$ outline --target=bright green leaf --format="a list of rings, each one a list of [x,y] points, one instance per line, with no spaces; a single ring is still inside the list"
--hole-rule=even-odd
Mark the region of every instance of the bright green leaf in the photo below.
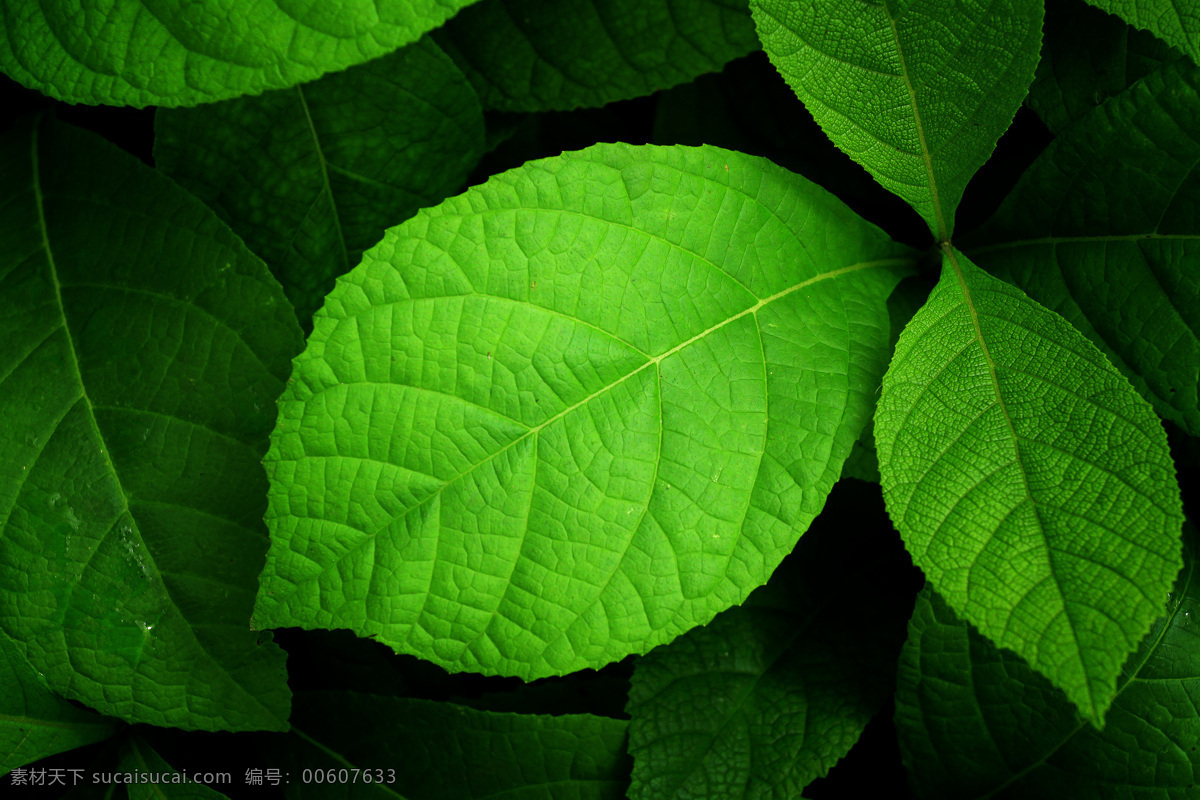
[[[382,3],[371,0],[326,0],[316,3],[282,0],[271,2],[229,2],[202,0],[184,3],[159,0],[110,0],[102,4],[73,0],[0,0],[0,71],[28,86],[70,103],[143,106],[188,106],[293,86],[388,53],[417,40],[474,0],[411,0]]]
[[[1008,128],[1033,78],[1041,42],[1042,0],[883,0],[875,4],[849,0],[752,0],[752,10],[766,53],[835,145],[863,165],[881,184],[913,205],[939,240],[948,240],[953,232],[954,213],[967,182],[991,154],[1000,135]]]
[[[469,800],[501,797],[512,800],[624,800],[630,766],[625,750],[627,721],[583,714],[550,716],[486,712],[448,703],[346,692],[298,692],[291,735],[276,737],[272,751],[293,777],[284,789],[289,800],[356,798],[409,798],[413,800]],[[355,770],[369,772],[376,783],[308,783],[298,780],[302,770]]]
[[[1136,28],[1147,30],[1187,55],[1195,62],[1200,63],[1200,9],[1194,3],[1177,0],[1086,0],[1091,4],[1109,13],[1117,15]]]
[[[745,0],[483,0],[454,19],[435,36],[466,72],[487,108],[508,111],[565,110],[643,96],[719,69],[727,62],[759,48]]]
[[[1021,287],[1039,302],[1061,314],[1106,354],[1163,417],[1169,418],[1194,435],[1200,435],[1200,272],[1195,268],[1200,251],[1200,71],[1184,60],[1148,77],[1127,92],[1108,101],[1059,137],[1024,175],[993,219],[963,245],[989,271]]]
[[[460,188],[482,152],[484,131],[479,100],[461,72],[433,42],[425,38],[399,52],[303,86],[198,108],[160,111],[156,116],[155,164],[211,206],[270,266],[306,326],[339,275],[357,264],[363,251],[377,242],[386,229]]]
[[[1,205],[0,290],[5,298],[0,324],[0,419],[0,623],[52,689],[115,717],[183,728],[286,728],[288,697],[282,652],[248,630],[256,580],[267,544],[261,518],[266,481],[260,462],[275,416],[274,403],[302,341],[291,308],[263,264],[203,205],[171,182],[95,136],[54,122],[23,124],[0,140]]]
[[[121,757],[116,771],[134,778],[124,782],[129,800],[223,800],[226,796],[202,783],[191,781],[186,773],[178,772],[154,750],[152,746],[140,736],[134,736],[123,744]],[[149,781],[151,776],[158,778],[153,782]]]
[[[1117,94],[1179,55],[1160,40],[1088,5],[1081,0],[1051,2],[1046,9],[1045,36],[1041,57],[1027,102],[1053,133],[1060,133],[1078,119],[1086,115],[1107,98]]]
[[[896,717],[902,751],[915,789],[924,797],[1036,799],[1137,797],[1145,800],[1192,797],[1200,780],[1200,628],[1191,615],[1200,616],[1200,580],[1193,551],[1166,606],[1166,611],[1122,670],[1119,689],[1102,733],[1080,718],[1066,698],[1010,651],[997,649],[968,625],[958,620],[937,594],[927,591],[920,597],[901,660]]]
[[[723,612],[709,625],[694,630],[638,660],[629,694],[630,753],[634,760],[630,800],[674,800],[679,797],[793,799],[810,781],[822,776],[849,751],[894,688],[896,659],[913,597],[907,585],[899,590],[889,581],[908,560],[896,538],[883,545],[863,512],[865,493],[881,506],[878,487],[838,487],[821,516],[765,586],[755,591],[743,606]]]
[[[390,231],[329,296],[285,394],[268,464],[272,542],[254,614],[261,627],[347,628],[454,670],[536,677],[595,667],[668,641],[743,599],[766,580],[818,512],[867,416],[887,354],[886,297],[911,262],[911,254],[818,187],[761,159],[712,148],[598,146],[506,172]]]
[[[0,777],[15,768],[54,754],[63,752],[108,738],[114,733],[119,723],[72,705],[49,689],[10,638],[0,630]]]
[[[874,425],[887,508],[916,562],[953,609],[999,646],[1012,649],[1064,691],[1085,717],[1099,727],[1113,698],[1120,668],[1157,617],[1180,566],[1181,503],[1163,427],[1150,407],[1092,344],[1059,317],[947,247],[940,283],[903,333],[885,379]]]

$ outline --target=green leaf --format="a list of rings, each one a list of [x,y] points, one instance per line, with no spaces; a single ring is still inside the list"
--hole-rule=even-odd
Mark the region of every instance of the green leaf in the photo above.
[[[568,110],[647,95],[719,69],[727,62],[759,49],[746,0],[483,0],[457,17],[435,36],[466,72],[487,108],[508,111]]]
[[[902,641],[913,592],[888,585],[907,559],[897,539],[881,543],[877,530],[864,523],[863,505],[877,505],[886,526],[878,488],[838,486],[821,516],[765,586],[755,591],[743,606],[723,612],[711,624],[694,630],[638,660],[629,695],[630,753],[634,760],[630,800],[686,797],[792,799],[848,752],[894,687],[896,656]]]
[[[289,703],[282,652],[248,630],[255,583],[267,544],[261,520],[266,483],[260,460],[275,417],[274,402],[302,340],[290,307],[264,266],[200,201],[96,136],[44,120],[19,126],[0,140],[0,173],[10,177],[0,190],[1,285],[6,300],[0,322],[0,419],[0,623],[51,688],[107,714],[138,722],[192,729],[285,729]]]
[[[198,108],[160,111],[156,115],[155,164],[211,206],[271,267],[306,327],[338,276],[357,264],[363,251],[381,239],[384,229],[412,216],[421,207],[435,204],[461,187],[483,151],[483,119],[477,96],[450,58],[427,38],[391,55],[303,86]]]
[[[291,800],[371,797],[406,798],[413,800],[467,800],[501,797],[517,800],[624,800],[630,766],[625,750],[627,721],[588,715],[543,716],[480,711],[449,703],[346,692],[298,692],[291,735],[277,737],[273,744],[274,762],[284,764],[292,777],[284,790]],[[303,771],[362,770],[357,783],[302,781]],[[374,784],[363,783],[368,772]]]
[[[1041,57],[1027,103],[1056,135],[1090,112],[1107,98],[1120,93],[1167,62],[1179,58],[1179,54],[1151,34],[1131,28],[1120,20],[1078,0],[1048,3],[1046,10],[1045,37]]]
[[[1061,314],[1106,354],[1161,414],[1194,435],[1200,434],[1200,276],[1195,267],[1200,245],[1200,71],[1183,60],[1149,76],[1127,92],[1108,101],[1059,137],[1025,174],[995,216],[963,245],[986,269],[1020,287],[1038,301]]]
[[[876,3],[836,0],[816,4],[800,0],[752,0],[752,10],[765,51],[806,107],[836,145],[864,166],[881,184],[913,205],[939,240],[948,241],[953,231],[955,209],[970,178],[982,166],[1011,122],[1033,78],[1040,45],[1043,10],[1042,0],[992,0],[985,4],[963,0],[886,0]]]
[[[15,768],[54,754],[74,749],[112,736],[118,726],[116,722],[72,705],[49,689],[12,640],[0,630],[0,777]]]
[[[1192,61],[1200,63],[1200,13],[1193,4],[1176,0],[1087,0],[1091,5],[1122,18],[1133,27],[1149,31],[1173,47],[1178,49],[1190,57]]]
[[[1200,638],[1194,614],[1200,617],[1200,582],[1193,548],[1165,611],[1122,670],[1118,692],[1102,733],[1078,716],[1067,698],[1010,651],[998,649],[954,615],[937,594],[926,590],[919,599],[901,661],[896,717],[901,747],[914,787],[924,797],[1080,798],[1183,798],[1192,796],[1200,778]]]
[[[594,667],[660,645],[740,601],[766,580],[820,509],[867,417],[887,352],[886,298],[913,257],[820,188],[761,159],[712,148],[597,146],[505,172],[392,230],[331,293],[284,395],[268,464],[272,542],[254,614],[262,627],[347,628],[451,669],[531,678]]]
[[[70,103],[143,106],[189,106],[293,86],[388,53],[417,40],[474,0],[419,0],[382,4],[368,0],[336,0],[313,4],[288,0],[243,3],[200,0],[184,3],[155,0],[117,0],[98,5],[79,0],[0,0],[0,70],[24,85]]]
[[[1091,343],[1064,321],[1011,286],[989,276],[952,248],[946,248],[941,281],[902,335],[885,379],[874,425],[887,508],[915,560],[952,609],[998,645],[1012,649],[1064,691],[1087,719],[1099,727],[1114,696],[1119,670],[1158,615],[1180,566],[1181,501],[1162,425],[1149,406]]]
[[[177,771],[155,751],[151,745],[139,736],[134,736],[124,743],[117,771],[128,777],[124,782],[129,800],[223,800],[226,796],[202,783],[192,782],[188,775]]]
[[[842,479],[851,478],[870,483],[880,483],[879,469],[873,430],[873,426],[869,425],[854,445],[843,466]]]

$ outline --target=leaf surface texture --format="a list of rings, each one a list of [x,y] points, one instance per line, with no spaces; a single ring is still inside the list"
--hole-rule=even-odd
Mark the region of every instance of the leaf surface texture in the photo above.
[[[952,609],[998,645],[1015,651],[1065,692],[1087,719],[1100,726],[1114,696],[1120,668],[1158,615],[1180,567],[1181,500],[1161,423],[1150,407],[1092,344],[1063,320],[1011,286],[988,275],[952,248],[946,248],[941,281],[900,337],[875,417],[875,436],[888,511],[918,565]]]
[[[1111,14],[1117,15],[1136,28],[1147,30],[1187,55],[1195,62],[1200,63],[1200,9],[1192,3],[1175,0],[1086,0],[1091,4]]]
[[[16,768],[49,756],[109,738],[117,730],[119,723],[72,705],[48,688],[11,639],[0,630],[0,777]]]
[[[436,35],[468,75],[487,108],[506,111],[566,110],[643,96],[721,69],[725,63],[759,48],[746,0],[483,0],[462,13]]]
[[[884,0],[875,4],[849,0],[752,0],[752,11],[765,51],[793,90],[835,144],[862,165],[885,187],[912,204],[939,240],[948,240],[953,232],[954,213],[967,182],[991,154],[1000,135],[1008,128],[1030,85],[1038,59],[1043,15],[1041,0]]]
[[[1027,171],[995,216],[963,245],[988,270],[1028,292],[1033,298],[1065,317],[1104,352],[1160,414],[1194,435],[1200,434],[1200,269],[1200,130],[1200,72],[1185,60],[1154,74],[1092,112],[1056,140]]]
[[[1139,80],[1180,56],[1176,51],[1146,31],[1140,31],[1080,0],[1061,0],[1047,4],[1043,50],[1027,102],[1052,132],[1059,134],[1075,121],[1085,116],[1109,97],[1119,94]]]
[[[339,276],[358,263],[364,250],[378,242],[384,230],[459,189],[483,151],[483,115],[475,92],[451,60],[428,37],[398,52],[305,85],[192,109],[161,110],[156,114],[155,164],[207,203],[269,264],[306,326]]]
[[[912,592],[893,583],[908,561],[898,539],[881,540],[863,512],[874,504],[883,515],[878,487],[838,485],[821,515],[766,585],[755,591],[743,606],[723,612],[712,622],[637,660],[626,711],[631,716],[629,751],[634,760],[630,800],[674,800],[681,797],[792,799],[846,755],[894,687],[896,659],[911,605]]]
[[[266,463],[272,480],[268,521],[274,535],[255,612],[262,627],[348,628],[449,668],[530,678],[598,666],[669,640],[742,600],[768,577],[819,510],[868,414],[887,352],[886,297],[910,264],[910,250],[894,243],[818,187],[763,160],[713,148],[598,146],[511,170],[391,230],[332,293],[295,368]]]
[[[0,143],[0,168],[8,177],[0,197],[0,239],[10,244],[0,259],[0,288],[6,300],[0,322],[0,415],[7,421],[0,436],[0,624],[54,690],[107,714],[133,721],[191,729],[286,728],[288,696],[281,650],[248,630],[256,579],[267,545],[261,518],[266,479],[260,464],[290,360],[302,344],[293,312],[263,264],[198,200],[93,135],[44,120],[18,126]]]
[[[70,103],[141,106],[189,106],[292,86],[392,52],[437,27],[472,0],[327,0],[317,3],[288,0],[256,2],[121,0],[100,4],[78,0],[3,0],[0,4],[0,70],[23,84]]]
[[[917,793],[922,797],[1072,798],[1188,798],[1200,781],[1200,679],[1200,588],[1193,549],[1161,617],[1123,668],[1116,697],[1102,733],[1079,717],[1065,696],[1010,651],[999,649],[954,615],[937,594],[926,590],[919,599],[901,659],[896,718],[902,751]]]

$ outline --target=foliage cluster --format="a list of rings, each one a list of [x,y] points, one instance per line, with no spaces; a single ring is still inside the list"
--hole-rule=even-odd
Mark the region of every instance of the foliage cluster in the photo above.
[[[0,772],[13,795],[68,768],[87,770],[71,797],[688,798],[860,797],[871,782],[918,797],[1185,798],[1200,792],[1200,587],[1196,539],[1180,489],[1194,480],[1200,424],[1200,3],[1190,0],[468,0],[291,2],[0,0],[0,70],[11,119],[0,142]],[[157,773],[180,783],[111,786],[90,778]]]

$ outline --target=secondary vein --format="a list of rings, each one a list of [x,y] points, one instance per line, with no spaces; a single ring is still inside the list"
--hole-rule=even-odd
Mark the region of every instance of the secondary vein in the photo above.
[[[320,168],[325,193],[328,197],[340,246],[340,251],[343,263],[343,271],[350,271],[349,256],[342,228],[339,212],[330,181],[327,162],[305,97],[301,87],[297,85],[296,92],[306,120]]]
[[[986,363],[996,399],[996,403],[1000,410],[1013,443],[1016,462],[1026,497],[1038,520],[1039,529],[1045,530],[1038,511],[1038,504],[1032,494],[1021,454],[1020,442],[1003,396],[999,382],[995,363],[982,330],[978,311],[975,305],[963,271],[953,247],[947,242],[941,246],[947,261],[956,277],[970,316],[976,339]],[[1067,617],[1077,652],[1080,648],[1076,629],[1060,585],[1055,577],[1054,584],[1063,605],[1063,612]],[[1052,576],[1056,575],[1053,564],[1053,550],[1047,541],[1046,550]],[[1088,694],[1092,704],[1093,717],[1098,717],[1089,686]],[[1081,655],[1079,666],[1083,667]]]

